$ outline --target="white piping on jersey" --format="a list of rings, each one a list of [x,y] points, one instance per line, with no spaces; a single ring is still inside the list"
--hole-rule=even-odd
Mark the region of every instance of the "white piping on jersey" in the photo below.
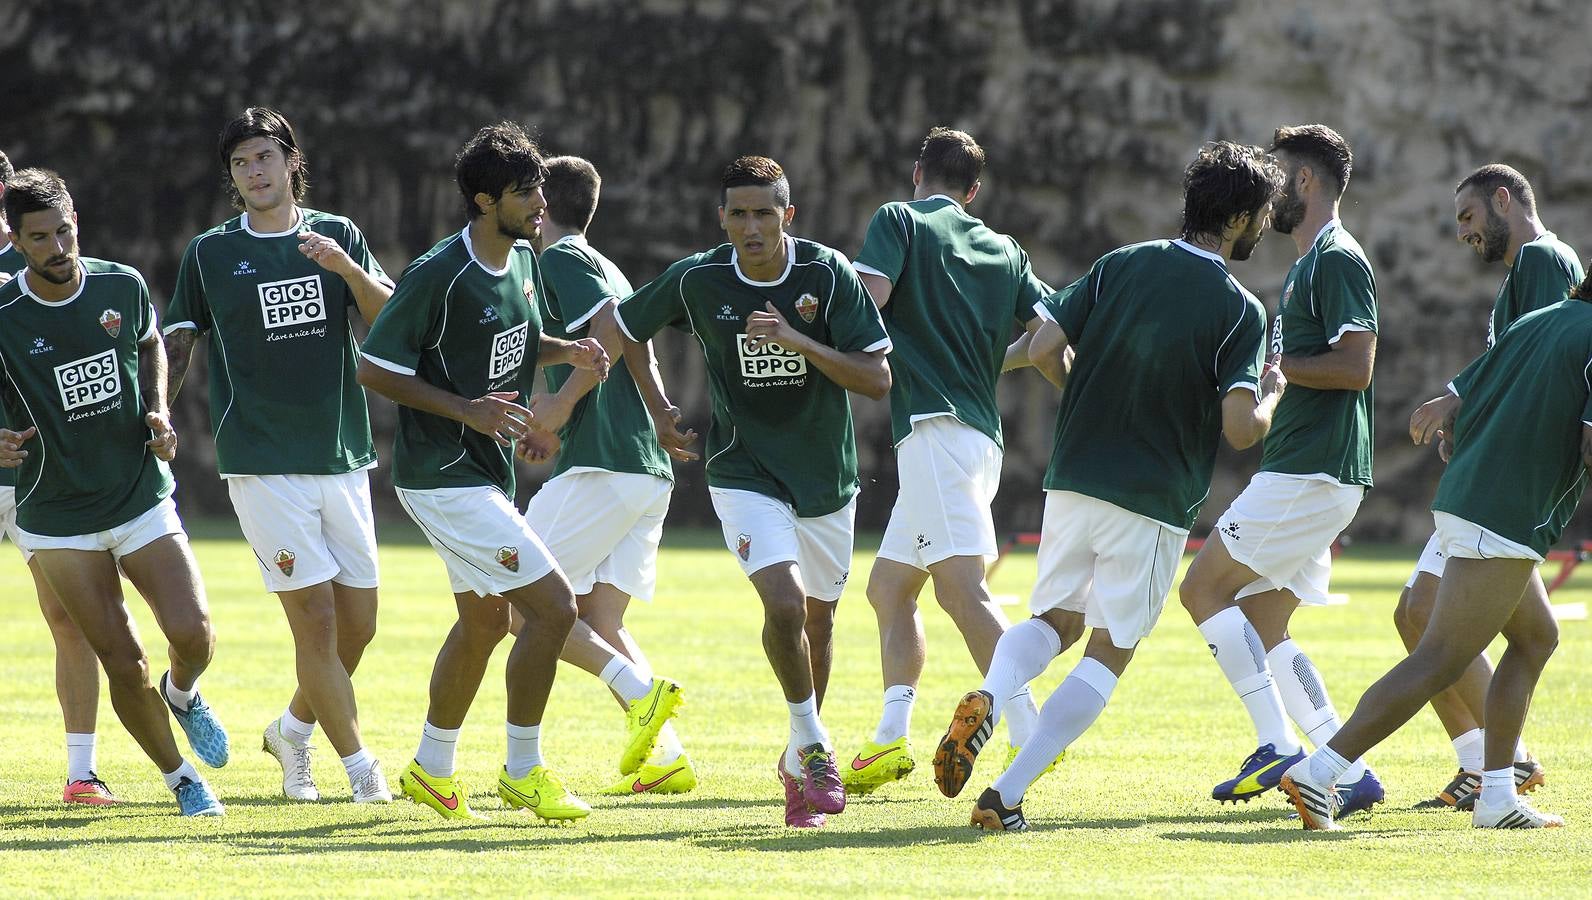
[[[212,330],[215,343],[219,353],[222,370],[228,384],[228,403],[213,429],[213,440],[219,445],[221,431],[235,402],[237,393],[232,377],[224,339],[220,331],[218,318],[212,315]],[[205,304],[209,305],[208,292],[204,279],[204,268],[199,259],[199,255],[204,241],[209,237],[227,232],[221,231],[212,231],[198,238],[194,246],[194,262],[199,274],[201,292],[205,297]]]
[[[738,279],[747,284],[758,287],[770,287],[782,284],[793,270],[795,256],[794,237],[785,234],[784,240],[787,257],[787,264],[784,270],[777,279],[765,282],[752,279],[744,274],[738,266],[738,251],[732,246],[730,263]]]
[[[963,204],[955,198],[943,193],[937,193],[922,199],[924,200],[945,199],[956,205],[959,209],[963,208]],[[914,201],[918,203],[923,201]]]
[[[1354,332],[1363,332],[1374,333],[1371,329],[1365,326],[1354,323],[1345,323],[1339,330],[1335,336],[1328,340],[1329,345],[1336,345],[1347,333]]]
[[[853,268],[860,274],[868,274],[877,277],[883,278],[894,283],[894,279],[879,270],[864,263],[854,261],[852,264]]]
[[[442,326],[438,333],[437,339],[429,349],[438,351],[446,331],[451,294],[456,282],[470,268],[468,263],[455,274],[443,294]],[[467,454],[467,449],[463,447],[466,427],[461,421],[459,425],[458,440],[461,445],[461,452],[459,456],[445,465],[439,467],[439,472],[463,460]],[[469,253],[471,262],[490,273],[494,272],[476,259],[470,245],[467,228],[459,233]],[[436,357],[445,377],[451,382],[452,378],[443,355],[439,351]],[[506,265],[503,271],[494,274],[500,276],[506,273],[510,267]]]
[[[1548,524],[1553,519],[1553,514],[1569,495],[1582,486],[1587,476],[1586,467],[1578,467],[1580,470],[1577,477],[1568,489],[1555,502],[1549,513],[1548,518],[1536,526],[1533,531],[1539,530]],[[1592,375],[1588,375],[1592,370],[1592,359],[1589,359],[1583,370],[1583,381],[1588,390],[1589,394],[1592,394]]]
[[[258,232],[251,227],[248,213],[244,212],[240,218],[240,224],[243,230],[250,235],[257,238],[275,238],[291,236],[297,234],[304,226],[304,217],[302,209],[295,205],[293,222],[286,230],[272,233]]]
[[[695,322],[685,298],[683,286],[686,278],[689,274],[699,268],[722,266],[727,263],[701,263],[688,269],[681,274],[677,287],[682,309],[694,335],[702,347],[705,360],[709,355],[709,351]],[[709,457],[704,464],[704,468],[711,466],[712,462],[735,446],[738,436],[738,427],[732,423],[732,431],[731,438],[721,450]],[[636,340],[623,325],[621,320],[621,327],[632,341]],[[794,261],[794,248],[789,247],[790,261]],[[738,268],[734,264],[732,255],[732,262],[728,264],[740,275]]]
[[[1179,238],[1171,241],[1173,245],[1188,252],[1208,259],[1216,263],[1226,270],[1226,262],[1219,254],[1205,250],[1194,245],[1183,239]]]
[[[360,356],[381,368],[400,374],[410,376],[416,375],[416,370],[375,356],[366,351],[360,350]]]
[[[56,301],[45,300],[31,289],[28,277],[29,270],[25,269],[19,272],[17,276],[21,292],[38,303],[47,307],[60,307],[68,305],[77,299],[82,293],[87,281],[88,273],[80,259],[78,263],[79,279],[79,287],[73,294],[66,298]]]
[[[40,452],[40,460],[38,473],[33,484],[26,493],[17,498],[15,504],[17,510],[35,492],[41,481],[49,449],[43,432],[39,431],[36,435]],[[16,395],[26,411],[30,420],[36,424],[39,420],[33,413],[30,406],[21,391],[17,390]],[[0,311],[21,300],[20,293],[17,299],[0,306]],[[0,360],[0,368],[4,368],[4,363]]]
[[[478,265],[486,272],[496,277],[501,277],[510,271],[513,249],[513,245],[511,245],[509,256],[502,269],[494,269],[482,262],[476,255],[468,233],[469,228],[467,225],[459,234],[467,249],[471,261]]]

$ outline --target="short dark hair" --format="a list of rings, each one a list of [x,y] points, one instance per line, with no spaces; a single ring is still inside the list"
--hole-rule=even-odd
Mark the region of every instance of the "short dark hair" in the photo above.
[[[1318,175],[1330,176],[1335,182],[1335,197],[1341,196],[1350,180],[1353,162],[1353,154],[1344,138],[1332,128],[1321,124],[1278,127],[1275,132],[1269,153],[1275,154],[1281,152],[1296,157],[1309,164]]]
[[[281,112],[269,107],[255,106],[246,109],[223,126],[218,138],[218,157],[223,170],[225,186],[234,208],[244,209],[243,199],[231,177],[231,155],[238,145],[253,138],[266,138],[274,141],[282,147],[289,172],[294,202],[303,202],[309,185],[307,159],[298,145],[294,128]]]
[[[456,180],[465,204],[468,217],[472,219],[482,216],[484,212],[475,201],[476,194],[483,193],[497,199],[513,189],[538,187],[544,183],[546,172],[545,160],[537,144],[519,124],[507,120],[480,129],[466,142],[457,155],[455,167]]]
[[[601,186],[601,178],[594,165],[587,160],[576,156],[558,156],[546,160],[543,190],[549,218],[562,227],[575,228],[584,232],[589,226],[597,205]]]
[[[727,198],[727,192],[730,188],[745,186],[765,186],[773,188],[777,205],[782,209],[790,204],[790,188],[788,179],[779,163],[768,157],[747,155],[737,158],[726,167],[721,177],[721,200]]]
[[[1257,215],[1283,188],[1284,175],[1276,160],[1258,146],[1242,145],[1226,141],[1217,141],[1204,146],[1185,171],[1182,236],[1188,238],[1197,235],[1221,235],[1232,218],[1243,214]]]
[[[1512,196],[1522,203],[1528,213],[1535,213],[1536,203],[1534,192],[1529,182],[1521,172],[1508,165],[1497,163],[1480,166],[1456,185],[1455,191],[1456,195],[1468,187],[1476,189],[1484,199],[1489,197],[1500,187],[1506,187]]]
[[[5,179],[3,206],[6,219],[14,227],[19,227],[23,216],[31,212],[58,209],[69,216],[75,208],[65,182],[55,171],[39,168],[27,168]]]
[[[924,180],[966,191],[979,181],[986,160],[984,151],[968,133],[938,125],[930,131],[923,142],[918,160]]]

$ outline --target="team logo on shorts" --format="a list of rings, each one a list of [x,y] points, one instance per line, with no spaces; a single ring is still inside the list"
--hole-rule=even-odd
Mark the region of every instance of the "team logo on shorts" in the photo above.
[[[795,309],[805,322],[812,323],[817,313],[819,302],[815,295],[811,293],[804,293],[795,301]]]
[[[921,551],[926,549],[932,545],[932,541],[927,538],[925,534],[918,534],[916,537],[916,542],[917,550]]]
[[[295,566],[296,558],[296,554],[292,551],[284,548],[278,550],[272,560],[285,577],[292,577]]]
[[[509,546],[503,546],[498,549],[495,556],[497,562],[511,572],[518,572],[520,564],[518,552],[516,548]]]
[[[112,309],[105,309],[99,318],[99,322],[108,334],[113,338],[119,335],[122,319],[119,313]]]
[[[841,574],[835,583],[835,587],[844,587],[849,579],[849,569]]]
[[[1239,524],[1235,521],[1230,521],[1224,526],[1222,526],[1221,531],[1234,540],[1240,540],[1239,532],[1240,528]]]
[[[746,533],[740,533],[737,538],[736,552],[743,561],[748,561],[751,547],[751,537]]]
[[[532,279],[526,277],[522,284],[522,290],[527,302],[534,303],[535,291]]]

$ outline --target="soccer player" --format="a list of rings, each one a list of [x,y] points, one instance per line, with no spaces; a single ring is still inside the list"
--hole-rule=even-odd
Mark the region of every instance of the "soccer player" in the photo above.
[[[1320,124],[1277,128],[1271,150],[1283,166],[1287,180],[1271,216],[1273,230],[1292,237],[1300,255],[1285,279],[1271,338],[1271,363],[1280,367],[1289,385],[1266,436],[1259,472],[1222,515],[1180,584],[1180,595],[1221,669],[1250,714],[1259,743],[1235,777],[1216,786],[1211,795],[1219,801],[1246,801],[1277,786],[1282,774],[1303,752],[1289,719],[1318,747],[1341,725],[1318,671],[1289,634],[1290,615],[1302,604],[1317,605],[1327,602],[1331,544],[1352,520],[1372,480],[1373,429],[1372,382],[1378,323],[1375,280],[1369,259],[1339,220],[1339,203],[1352,174],[1352,151],[1337,131]],[[1383,799],[1384,791],[1375,774],[1359,763],[1349,769],[1341,785],[1345,812],[1365,810]]]
[[[1574,251],[1543,226],[1537,214],[1534,190],[1522,174],[1507,165],[1489,164],[1476,169],[1456,186],[1455,201],[1458,240],[1468,245],[1486,262],[1503,262],[1509,268],[1498,292],[1488,324],[1486,348],[1520,316],[1561,301],[1585,274]],[[1436,694],[1431,703],[1448,734],[1458,758],[1458,771],[1450,783],[1435,796],[1416,806],[1471,809],[1480,783],[1483,761],[1485,700],[1494,669],[1485,651],[1477,655],[1455,684]],[[1395,622],[1406,648],[1413,652],[1425,630],[1444,569],[1444,558],[1435,533],[1426,545],[1395,610]],[[1522,739],[1515,748],[1516,786],[1522,792],[1528,792],[1544,782],[1544,770],[1531,756]],[[1540,572],[1533,570],[1527,588],[1547,603]]]
[[[878,617],[884,686],[883,712],[874,735],[843,769],[847,793],[864,794],[910,773],[916,766],[908,736],[913,701],[927,652],[916,598],[932,577],[936,599],[959,629],[976,664],[983,672],[1009,623],[984,584],[985,567],[999,553],[990,506],[999,485],[1002,457],[1001,426],[995,388],[1015,322],[1037,331],[1041,320],[1033,310],[1050,292],[1032,273],[1026,253],[1011,238],[994,232],[965,210],[979,193],[985,152],[966,132],[936,127],[926,136],[913,171],[913,201],[886,203],[874,216],[854,265],[882,315],[892,342],[891,418],[901,487],[868,582],[867,595]],[[1038,713],[1026,683],[1012,697],[997,698],[1006,710],[1012,756],[1032,731]]]
[[[977,754],[989,736],[996,697],[1010,697],[1091,627],[1084,657],[1045,703],[1031,739],[973,807],[972,824],[995,830],[1027,830],[1021,804],[1028,786],[1099,717],[1140,641],[1150,633],[1170,590],[1188,533],[1208,489],[1220,437],[1242,450],[1263,438],[1286,381],[1279,369],[1262,370],[1266,326],[1263,306],[1227,271],[1228,260],[1246,260],[1261,237],[1283,173],[1262,149],[1219,141],[1203,148],[1185,172],[1182,238],[1129,245],[1101,257],[1084,276],[1046,301],[1039,314],[1047,318],[1029,348],[1037,365],[1051,367],[1069,345],[1077,351],[1065,384],[1049,470],[1038,579],[1030,602],[1035,624],[1014,626],[1001,637],[982,688],[964,696],[941,744],[952,751],[935,757],[936,783],[952,797],[969,781]]]
[[[578,613],[570,586],[545,546],[515,507],[513,457],[548,453],[520,399],[530,396],[536,366],[564,363],[606,374],[607,356],[595,340],[564,341],[543,333],[537,307],[540,279],[532,247],[544,214],[542,154],[519,126],[508,122],[482,128],[464,146],[456,159],[456,180],[466,206],[468,224],[410,264],[363,346],[358,382],[400,404],[392,472],[399,500],[445,562],[459,617],[437,657],[430,684],[430,703],[417,756],[398,779],[403,794],[450,819],[473,818],[463,780],[455,776],[455,746],[491,653],[510,628],[510,605],[525,619],[507,660],[507,758],[498,780],[498,794],[509,807],[527,808],[544,820],[573,820],[591,812],[543,762],[540,749],[541,721],[562,648]]]
[[[352,220],[301,206],[308,183],[307,161],[290,123],[277,110],[252,106],[225,124],[219,136],[219,159],[239,215],[193,238],[184,255],[164,327],[169,397],[176,398],[199,336],[209,334],[211,417],[219,469],[268,590],[278,593],[294,639],[298,688],[282,715],[265,728],[262,747],[282,765],[284,796],[310,802],[321,797],[312,776],[310,739],[319,720],[345,768],[355,802],[390,802],[392,797],[381,768],[361,739],[351,676],[376,628],[377,555],[367,471],[376,464],[365,398],[354,379],[356,350],[348,319],[352,311],[372,323],[391,292],[391,284]]]
[[[1539,812],[1516,789],[1515,749],[1536,683],[1558,640],[1558,629],[1545,595],[1529,588],[1532,574],[1568,522],[1585,488],[1592,463],[1592,284],[1584,280],[1568,299],[1515,320],[1494,345],[1456,377],[1435,409],[1425,408],[1411,420],[1410,436],[1419,444],[1441,436],[1452,450],[1432,507],[1444,568],[1431,618],[1415,649],[1365,692],[1353,714],[1327,743],[1289,769],[1280,782],[1308,829],[1335,830],[1336,794],[1330,789],[1350,764],[1398,729],[1443,688],[1454,683],[1496,635],[1507,641],[1486,695],[1484,769],[1471,820],[1477,828],[1538,828],[1563,826],[1561,817]]]
[[[639,344],[671,324],[693,332],[706,358],[713,411],[707,442],[709,490],[728,546],[760,596],[764,609],[763,645],[789,707],[789,740],[776,765],[786,797],[786,825],[815,828],[844,809],[846,796],[819,711],[830,671],[834,609],[849,575],[858,474],[848,390],[881,400],[890,388],[889,340],[877,311],[851,264],[835,250],[786,233],[795,213],[787,177],[779,163],[761,156],[742,156],[723,170],[719,216],[730,242],[683,259],[620,304],[616,319],[626,338],[625,359],[634,376],[648,378]],[[674,425],[655,415],[661,434],[674,432]]]
[[[15,534],[104,666],[117,716],[163,774],[184,815],[222,815],[224,810],[203,778],[178,751],[165,710],[169,707],[181,723],[197,756],[215,768],[228,762],[227,734],[198,693],[196,681],[212,660],[214,639],[199,573],[171,497],[173,483],[167,462],[175,456],[177,438],[169,423],[164,384],[165,357],[143,276],[128,266],[78,255],[76,210],[63,179],[46,169],[27,169],[8,180],[3,201],[12,245],[28,266],[0,289],[0,388],[9,421],[22,430],[0,430],[0,465],[19,466]],[[169,643],[171,665],[158,690],[150,684],[150,663],[123,604],[120,575],[125,575],[150,605]]]
[[[38,601],[52,636],[55,649],[55,687],[65,726],[69,770],[62,802],[103,807],[117,802],[117,798],[95,772],[97,709],[99,694],[99,665],[93,649],[54,594],[38,565],[26,550],[21,551],[33,581]],[[14,544],[18,544],[15,520],[16,496],[16,469],[0,467],[0,529]],[[27,266],[22,254],[12,247],[4,214],[0,211],[0,287]],[[0,200],[4,193],[4,183],[16,174],[7,156],[0,151]],[[0,406],[0,430],[9,427]]]
[[[681,793],[695,788],[696,772],[669,720],[683,699],[678,683],[654,676],[649,663],[623,621],[631,597],[650,600],[655,587],[657,550],[674,483],[669,455],[658,441],[646,401],[626,368],[599,382],[594,372],[558,366],[543,369],[552,395],[540,395],[533,409],[542,429],[559,431],[562,443],[553,475],[531,499],[525,517],[572,583],[580,613],[561,658],[603,679],[626,712],[630,735],[618,765],[622,778],[604,793]],[[633,291],[622,271],[587,241],[585,234],[598,204],[602,179],[589,160],[563,155],[547,160],[543,193],[548,207],[538,240],[543,289],[539,294],[544,331],[562,339],[596,338],[613,358],[624,349],[612,316],[618,301]],[[650,342],[642,345],[648,369],[655,367]],[[668,401],[658,397],[653,404],[668,409]],[[660,753],[649,759],[655,741]]]

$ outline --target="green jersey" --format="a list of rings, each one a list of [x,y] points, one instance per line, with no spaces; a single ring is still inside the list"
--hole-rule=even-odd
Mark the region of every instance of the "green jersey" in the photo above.
[[[522,402],[531,395],[542,330],[537,298],[540,282],[535,255],[528,244],[516,241],[502,270],[491,269],[475,257],[467,229],[442,241],[408,266],[362,347],[362,355],[372,363],[398,373],[415,376],[450,393],[472,399],[503,390],[518,393]],[[409,490],[495,486],[512,498],[515,484],[512,450],[452,419],[400,405],[393,460],[393,484]]]
[[[0,275],[14,276],[26,267],[26,263],[21,254],[7,240],[0,240]],[[17,468],[0,468],[0,488],[14,488],[17,482]],[[9,428],[8,421],[5,416],[3,406],[0,406],[0,428]]]
[[[995,389],[1015,321],[1023,324],[1035,317],[1034,307],[1052,292],[1032,274],[1027,255],[1015,241],[988,228],[948,195],[936,195],[921,200],[884,204],[873,217],[855,264],[856,271],[885,277],[894,285],[882,316],[893,345],[890,360],[892,374],[891,405],[893,440],[898,444],[911,434],[914,421],[947,413],[1001,444],[1002,434]]]
[[[39,433],[25,445],[30,454],[17,472],[17,525],[24,531],[46,536],[75,536],[101,532],[133,520],[171,494],[174,484],[168,467],[145,444],[153,436],[144,419],[146,412],[139,385],[139,342],[157,338],[155,313],[145,281],[137,271],[121,264],[83,257],[81,263],[82,285],[76,294],[62,301],[44,301],[32,291],[25,271],[0,288],[0,373],[8,419],[21,428],[37,427]]]
[[[1528,313],[1564,300],[1569,290],[1584,278],[1583,268],[1574,251],[1552,233],[1544,234],[1521,246],[1499,289],[1488,325],[1486,346],[1490,348],[1501,334],[1518,318]]]
[[[616,365],[607,380],[599,384],[577,403],[560,434],[562,445],[554,470],[555,476],[573,468],[590,468],[616,472],[654,475],[672,480],[672,466],[658,440],[650,415],[626,365]],[[579,235],[571,235],[545,248],[539,259],[544,288],[540,296],[542,318],[549,335],[572,340],[587,336],[590,318],[610,299],[620,300],[632,294],[632,286],[620,270]],[[572,366],[560,365],[545,368],[549,389],[558,391],[574,371]]]
[[[1222,258],[1184,242],[1160,240],[1127,246],[1104,256],[1084,276],[1046,301],[1045,310],[1062,328],[1077,353],[1063,395],[1045,489],[1079,492],[1184,531],[1190,528],[1208,491],[1222,426],[1221,401],[1226,392],[1241,388],[1257,391],[1265,347],[1265,312],[1259,301],[1230,275]]]
[[[370,466],[375,460],[365,395],[355,379],[356,347],[349,322],[349,311],[358,309],[346,280],[332,274],[299,252],[298,232],[309,230],[334,239],[356,263],[379,281],[388,281],[357,227],[347,218],[302,208],[299,223],[275,235],[253,231],[246,213],[199,235],[190,242],[180,265],[176,287],[167,310],[165,333],[186,328],[209,334],[209,403],[219,471],[224,476],[274,474],[337,475]]]
[[[1452,457],[1442,476],[1432,507],[1482,527],[1544,555],[1563,532],[1589,479],[1581,454],[1582,427],[1592,420],[1592,302],[1567,300],[1521,317],[1488,350],[1455,378],[1449,389],[1463,399],[1454,429]]]
[[[1376,333],[1378,327],[1375,279],[1369,262],[1357,241],[1335,219],[1322,228],[1308,251],[1293,265],[1286,279],[1272,333],[1271,354],[1310,357],[1326,354],[1345,334],[1356,331]],[[1306,476],[1326,476],[1342,484],[1372,486],[1374,422],[1372,386],[1362,391],[1317,389],[1289,383],[1276,408],[1271,427],[1265,439],[1260,471]]]
[[[858,489],[857,462],[852,420],[847,393],[799,354],[772,343],[749,345],[745,334],[747,317],[772,303],[797,331],[843,352],[888,350],[891,344],[878,313],[851,264],[839,253],[815,242],[786,236],[787,267],[781,277],[765,283],[752,280],[740,270],[733,244],[682,259],[622,302],[618,310],[619,325],[632,340],[643,341],[670,324],[694,333],[706,358],[713,415],[707,438],[707,473],[710,486],[758,492],[792,505],[799,517],[818,517],[844,508]]]

